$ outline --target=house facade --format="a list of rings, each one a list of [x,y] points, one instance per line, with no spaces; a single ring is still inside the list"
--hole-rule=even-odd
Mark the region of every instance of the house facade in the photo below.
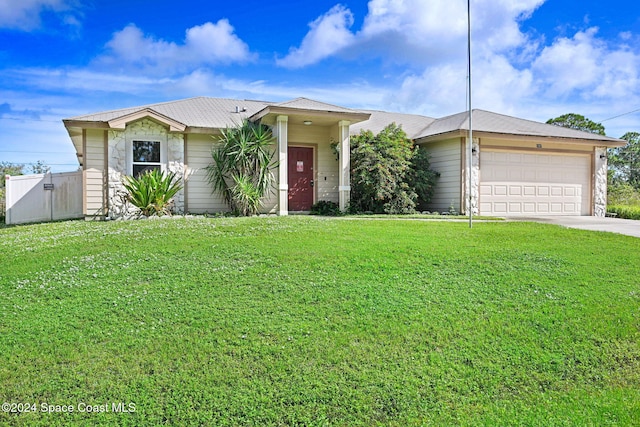
[[[343,210],[348,206],[350,191],[349,136],[365,129],[376,132],[393,122],[399,124],[415,142],[424,146],[430,151],[432,168],[441,173],[430,210],[467,212],[470,206],[475,214],[505,216],[530,215],[604,215],[606,211],[607,148],[624,145],[625,141],[478,110],[474,111],[474,132],[472,167],[468,167],[468,125],[466,112],[440,119],[416,115],[351,109],[302,98],[279,103],[201,97],[73,117],[63,121],[73,143],[83,171],[83,211],[86,218],[113,219],[127,216],[133,212],[125,200],[122,178],[154,167],[177,173],[182,178],[184,187],[175,199],[175,210],[180,213],[212,213],[229,210],[221,195],[213,194],[204,169],[211,163],[212,144],[224,129],[248,120],[259,121],[271,127],[276,141],[274,149],[279,165],[275,172],[277,186],[265,202],[264,212],[286,215],[290,212],[307,211],[319,200],[335,201]],[[332,143],[338,143],[339,157],[332,150]]]

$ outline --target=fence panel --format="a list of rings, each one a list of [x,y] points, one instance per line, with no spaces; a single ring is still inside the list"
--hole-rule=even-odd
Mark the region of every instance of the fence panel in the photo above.
[[[78,218],[82,217],[82,172],[71,172],[69,173],[47,174],[16,176],[8,176],[6,180],[6,224],[16,224]]]

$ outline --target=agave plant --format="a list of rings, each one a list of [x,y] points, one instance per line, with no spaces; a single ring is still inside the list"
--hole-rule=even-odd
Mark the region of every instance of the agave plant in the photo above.
[[[127,192],[127,200],[139,209],[143,215],[148,216],[156,215],[160,216],[165,215],[171,215],[171,206],[173,202],[173,197],[182,189],[182,185],[174,172],[170,172],[166,175],[158,169],[149,170],[137,177],[126,176],[122,182]]]
[[[225,129],[212,150],[213,163],[207,167],[208,180],[213,187],[213,191],[221,194],[231,210],[245,216],[258,213],[263,204],[263,198],[274,188],[275,178],[272,171],[277,165],[273,160],[275,139],[271,131],[267,126],[246,120],[241,124],[235,127]]]

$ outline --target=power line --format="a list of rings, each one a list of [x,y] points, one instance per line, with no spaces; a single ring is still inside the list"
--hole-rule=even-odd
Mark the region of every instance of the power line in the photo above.
[[[45,166],[79,166],[79,164],[78,163],[72,164],[66,163],[68,164],[52,163],[46,163],[42,165]],[[25,166],[31,166],[39,164],[36,162],[17,162],[12,164],[17,164]]]
[[[630,114],[638,112],[640,112],[640,108],[638,109],[614,116],[600,121],[600,123],[617,118]]]
[[[73,153],[58,152],[42,151],[31,151],[11,150],[0,150],[0,153],[11,153],[32,154],[52,154],[69,155],[73,155]]]
[[[43,122],[56,123],[62,123],[62,120],[49,120],[37,118],[21,117],[23,118],[17,117],[4,117],[0,116],[0,120],[4,120],[25,121]]]

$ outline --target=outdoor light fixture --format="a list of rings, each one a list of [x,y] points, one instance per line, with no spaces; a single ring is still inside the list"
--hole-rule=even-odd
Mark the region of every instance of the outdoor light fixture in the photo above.
[[[304,123],[303,124],[308,126],[312,124],[312,121],[310,120],[306,120],[302,122]]]
[[[607,157],[606,154],[600,154],[600,159],[605,159]]]

